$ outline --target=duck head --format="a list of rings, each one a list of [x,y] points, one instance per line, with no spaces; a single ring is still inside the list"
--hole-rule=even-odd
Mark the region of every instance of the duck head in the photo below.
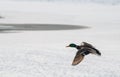
[[[67,46],[65,47],[71,47],[76,48],[78,46],[76,44],[72,43]]]

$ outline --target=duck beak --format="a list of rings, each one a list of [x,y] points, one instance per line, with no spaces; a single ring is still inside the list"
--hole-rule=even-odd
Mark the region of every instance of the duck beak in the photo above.
[[[69,47],[71,46],[67,46],[65,47]]]

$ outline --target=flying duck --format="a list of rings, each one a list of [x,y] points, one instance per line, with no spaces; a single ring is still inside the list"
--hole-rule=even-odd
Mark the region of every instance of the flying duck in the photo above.
[[[72,65],[76,65],[80,63],[84,58],[86,55],[90,54],[94,54],[100,56],[101,56],[101,54],[98,49],[97,49],[93,46],[90,44],[86,42],[82,42],[81,45],[77,45],[73,43],[72,43],[65,47],[69,47],[76,48],[78,50],[72,63]]]

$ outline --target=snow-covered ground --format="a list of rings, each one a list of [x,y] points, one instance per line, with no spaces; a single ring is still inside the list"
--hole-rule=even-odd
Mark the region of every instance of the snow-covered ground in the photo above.
[[[120,25],[120,5],[113,6],[109,5],[83,4],[61,3],[29,2],[13,2],[4,1],[0,2],[0,16],[5,17],[0,19],[0,73],[0,77],[120,77]],[[86,56],[84,60],[78,65],[76,66],[72,66],[71,64],[74,57],[76,53],[76,49],[68,48],[64,47],[67,45],[71,43],[73,43],[80,44],[83,40],[92,44],[101,51],[102,55],[101,57],[94,55],[90,55]],[[13,29],[14,27],[12,25],[8,26],[10,24],[53,24],[70,25],[85,26],[90,28],[71,30],[42,30],[44,31],[39,30],[35,31],[15,30],[9,31],[9,29]],[[5,24],[9,24],[6,27]]]

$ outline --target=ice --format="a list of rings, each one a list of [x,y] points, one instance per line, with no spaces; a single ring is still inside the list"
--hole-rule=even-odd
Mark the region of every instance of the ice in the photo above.
[[[86,4],[62,3],[55,3],[49,2],[51,3],[43,2],[19,2],[3,1],[1,2],[0,3],[0,16],[5,17],[0,19],[0,77],[120,77],[120,72],[119,74],[120,68],[120,39],[120,21],[120,6],[118,5],[114,6],[108,5]],[[76,66],[72,66],[71,64],[74,57],[77,51],[76,49],[68,48],[64,47],[71,43],[74,43],[79,44],[83,41],[85,41],[92,44],[98,49],[99,49],[102,54],[102,56],[101,57],[94,55],[90,55],[86,56],[84,60],[78,65]],[[53,24],[57,26],[59,24],[63,26],[65,25],[70,26],[70,25],[75,26],[84,26],[89,28],[82,28],[74,30],[71,29],[67,30],[62,29],[60,30],[39,30],[35,31],[27,29],[29,30],[23,30],[21,29],[19,30],[15,28],[20,28],[25,25],[29,25],[30,24],[36,25],[47,24]],[[34,26],[30,26],[30,28],[32,27]],[[17,26],[19,25],[20,27]],[[13,30],[8,30],[11,29]]]

